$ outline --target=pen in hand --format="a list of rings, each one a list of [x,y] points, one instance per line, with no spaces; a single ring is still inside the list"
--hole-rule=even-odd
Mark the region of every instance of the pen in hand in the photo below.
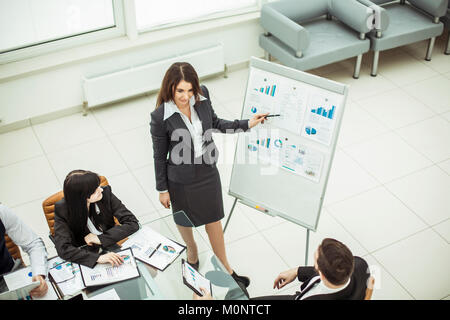
[[[265,116],[265,118],[274,117],[282,116],[279,114],[271,114],[273,115],[269,115]]]

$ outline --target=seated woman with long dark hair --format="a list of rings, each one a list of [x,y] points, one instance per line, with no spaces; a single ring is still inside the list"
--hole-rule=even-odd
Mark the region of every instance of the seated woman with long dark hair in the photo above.
[[[58,256],[65,260],[81,264],[92,268],[98,263],[110,263],[117,266],[123,262],[122,258],[117,253],[102,251],[106,248],[127,237],[139,229],[138,220],[112,192],[110,186],[100,187],[100,177],[95,173],[83,170],[74,170],[67,175],[63,185],[64,198],[55,204],[55,243]],[[119,221],[120,225],[115,225],[114,216]]]

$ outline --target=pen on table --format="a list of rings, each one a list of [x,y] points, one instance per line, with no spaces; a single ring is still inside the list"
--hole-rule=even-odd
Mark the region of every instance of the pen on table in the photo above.
[[[161,244],[160,242],[156,247],[154,251],[149,255],[149,258],[160,248]]]

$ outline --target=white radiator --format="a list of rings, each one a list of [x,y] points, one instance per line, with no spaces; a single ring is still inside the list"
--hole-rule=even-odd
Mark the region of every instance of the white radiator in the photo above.
[[[90,106],[96,106],[160,89],[159,88],[165,73],[173,62],[188,62],[196,69],[199,78],[218,73],[224,72],[224,56],[222,43],[214,46],[193,52],[170,57],[166,59],[152,62],[144,65],[134,66],[107,74],[103,74],[99,76],[83,77],[84,107]]]

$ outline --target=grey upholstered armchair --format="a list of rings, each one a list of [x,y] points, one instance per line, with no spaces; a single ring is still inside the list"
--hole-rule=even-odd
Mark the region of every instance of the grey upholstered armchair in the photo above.
[[[266,4],[262,8],[260,22],[265,32],[259,39],[259,43],[266,53],[266,58],[275,57],[284,65],[301,70],[308,70],[346,59],[356,57],[356,62],[353,77],[358,79],[360,71],[362,55],[370,50],[370,41],[365,36],[372,28],[373,17],[374,11],[356,0],[283,0]]]
[[[448,0],[401,0],[397,1],[387,0],[357,0],[361,3],[375,10],[378,14],[374,15],[378,21],[374,24],[374,28],[368,35],[371,41],[371,48],[374,52],[371,74],[373,76],[377,75],[379,52],[428,39],[429,41],[425,60],[430,61],[435,40],[436,37],[442,34],[443,30],[443,23],[438,20],[447,13]]]
[[[444,26],[447,30],[447,41],[445,51],[444,53],[447,55],[450,55],[450,1],[449,1],[446,15],[442,17],[441,16],[441,20],[444,24]]]

